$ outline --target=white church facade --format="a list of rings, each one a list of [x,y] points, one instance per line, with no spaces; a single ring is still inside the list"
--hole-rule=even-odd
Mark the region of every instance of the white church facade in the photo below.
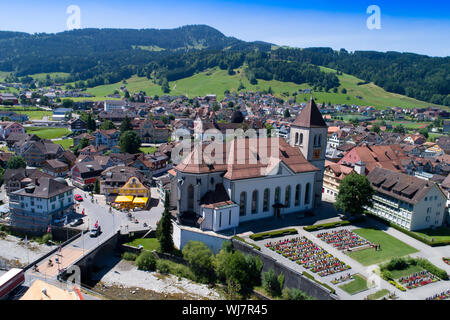
[[[282,138],[247,138],[235,139],[228,142],[217,142],[203,143],[199,148],[203,151],[214,149],[215,159],[221,160],[209,164],[204,161],[195,161],[194,157],[200,151],[195,149],[183,161],[175,167],[176,177],[175,190],[171,190],[171,195],[177,198],[177,217],[178,223],[216,232],[236,227],[243,222],[311,210],[320,203],[322,189],[327,131],[327,127],[312,98],[293,123],[289,143]]]

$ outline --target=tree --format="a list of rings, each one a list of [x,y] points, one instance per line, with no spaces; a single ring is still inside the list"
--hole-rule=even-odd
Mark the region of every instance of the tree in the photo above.
[[[146,251],[145,250],[137,257],[136,261],[136,264],[139,270],[150,271],[155,271],[156,267],[156,260],[152,252]]]
[[[428,130],[429,129],[423,128],[419,130],[419,133],[423,135],[424,137],[428,139],[429,135]]]
[[[346,94],[347,92],[346,88],[342,88],[341,92],[342,94]]]
[[[100,124],[99,129],[104,130],[116,129],[116,127],[112,121],[110,120],[107,120],[103,121],[101,125]]]
[[[141,144],[141,139],[139,135],[136,132],[132,131],[125,131],[120,137],[119,142],[119,146],[122,153],[126,153],[135,154],[139,152]]]
[[[290,118],[291,116],[290,112],[288,108],[287,107],[284,111],[284,118]]]
[[[271,296],[276,297],[280,296],[282,294],[282,290],[284,283],[284,274],[280,273],[281,274],[277,277],[275,273],[273,268],[272,268],[267,272],[263,273],[262,279],[262,283],[263,287]]]
[[[122,134],[127,131],[133,130],[133,126],[132,126],[130,118],[127,115],[122,122],[120,126],[120,130],[121,134]]]
[[[73,108],[74,102],[72,99],[64,99],[62,105],[65,108]]]
[[[272,134],[272,130],[274,130],[274,127],[268,123],[266,123],[264,124],[267,131],[267,137],[271,137]]]
[[[351,215],[355,215],[362,214],[365,207],[372,207],[372,196],[374,195],[374,191],[370,184],[370,183],[366,176],[357,174],[356,173],[352,173],[345,177],[340,184],[338,196],[337,196],[335,205],[336,209],[341,210]]]
[[[7,163],[7,168],[10,169],[26,168],[26,162],[24,158],[20,156],[14,156],[10,158]]]
[[[379,125],[375,124],[374,124],[372,128],[372,131],[376,133],[380,133],[380,129]]]
[[[162,252],[167,253],[171,253],[174,251],[173,234],[172,236],[173,231],[173,227],[172,223],[171,214],[169,210],[170,202],[170,197],[168,192],[166,190],[165,196],[164,211],[161,218],[160,223],[159,221],[160,226],[160,230],[158,239],[160,243],[160,247]]]
[[[248,294],[253,288],[261,283],[261,275],[262,263],[259,258],[251,255],[245,255],[239,251],[233,251],[225,242],[219,253],[214,260],[214,264],[217,276],[224,282],[232,281],[240,286],[240,293],[244,294]]]
[[[206,281],[211,283],[214,279],[213,254],[211,251],[203,242],[195,241],[188,241],[188,242],[182,251],[184,257],[188,262],[191,269],[198,280],[202,282]]]
[[[100,194],[100,184],[98,179],[95,181],[94,190],[93,190],[95,194]]]
[[[287,288],[283,290],[283,298],[286,300],[312,300],[315,299],[309,296],[304,292],[296,288]]]
[[[393,131],[394,133],[398,133],[405,134],[406,132],[406,130],[404,126],[400,124],[401,125],[399,125],[395,127],[394,127]]]

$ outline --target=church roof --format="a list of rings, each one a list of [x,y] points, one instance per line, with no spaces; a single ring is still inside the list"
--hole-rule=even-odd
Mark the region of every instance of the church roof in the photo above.
[[[306,106],[300,113],[296,118],[292,124],[294,126],[312,128],[322,128],[320,127],[328,128],[313,98],[312,97]]]

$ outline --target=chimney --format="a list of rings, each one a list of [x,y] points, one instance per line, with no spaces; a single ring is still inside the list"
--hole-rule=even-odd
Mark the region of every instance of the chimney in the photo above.
[[[365,163],[361,161],[359,161],[355,163],[354,168],[355,172],[361,175],[365,175]]]

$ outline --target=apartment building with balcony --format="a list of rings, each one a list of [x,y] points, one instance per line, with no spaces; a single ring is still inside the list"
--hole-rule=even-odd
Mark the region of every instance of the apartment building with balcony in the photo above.
[[[377,167],[370,172],[367,177],[375,191],[372,208],[365,208],[370,212],[375,215],[408,230],[412,231],[437,227],[442,226],[445,221],[445,217],[446,203],[447,199],[445,195],[436,183],[416,177],[401,173]]]

